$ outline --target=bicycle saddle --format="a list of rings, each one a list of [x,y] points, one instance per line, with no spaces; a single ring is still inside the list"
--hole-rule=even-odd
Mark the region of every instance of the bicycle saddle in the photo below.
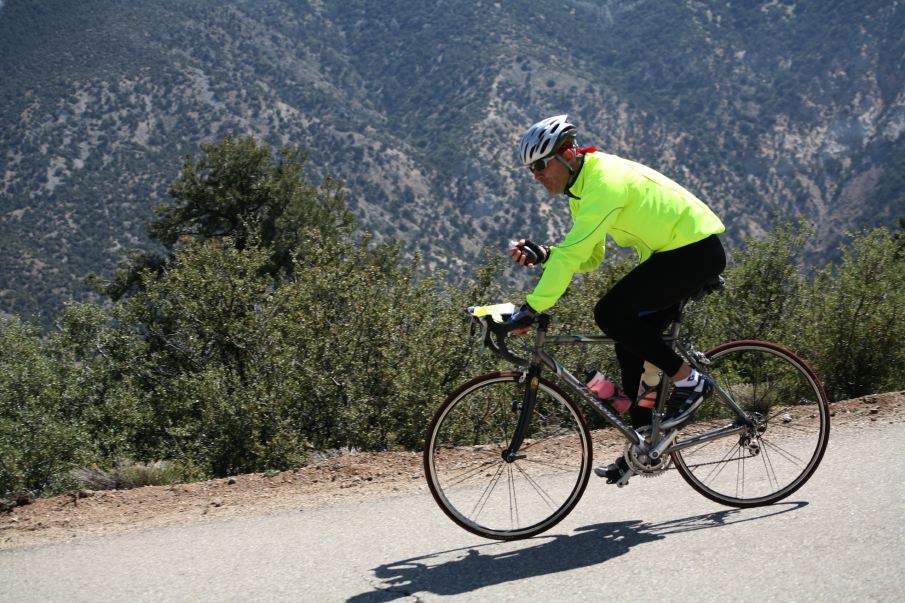
[[[699,290],[691,294],[688,299],[694,301],[699,301],[709,294],[724,289],[725,285],[725,278],[719,275],[718,275],[707,280]]]

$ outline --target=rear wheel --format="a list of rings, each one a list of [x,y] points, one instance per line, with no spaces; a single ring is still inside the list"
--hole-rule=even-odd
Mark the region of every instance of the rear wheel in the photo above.
[[[487,538],[509,540],[530,537],[551,528],[565,517],[579,500],[588,482],[592,459],[590,436],[582,412],[558,388],[543,380],[538,384],[537,401],[525,439],[515,460],[507,461],[503,455],[515,431],[524,397],[525,385],[519,382],[523,374],[518,372],[490,373],[473,380],[451,394],[437,411],[428,430],[424,455],[425,472],[431,492],[437,503],[452,520],[468,531]]]
[[[820,463],[828,442],[830,423],[828,402],[820,382],[808,365],[790,351],[771,343],[755,341],[738,341],[721,345],[707,353],[711,363],[706,369],[722,391],[715,392],[695,413],[693,420],[683,427],[677,440],[682,441],[709,430],[737,422],[737,417],[721,399],[722,393],[727,394],[746,414],[753,424],[745,433],[707,442],[672,453],[676,467],[687,482],[701,494],[719,503],[739,507],[767,505],[785,498],[802,486],[812,475]]]

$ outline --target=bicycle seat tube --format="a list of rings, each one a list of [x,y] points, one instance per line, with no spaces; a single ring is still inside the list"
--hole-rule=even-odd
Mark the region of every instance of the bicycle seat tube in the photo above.
[[[671,377],[662,372],[660,382],[657,386],[657,400],[651,414],[651,444],[655,446],[661,442],[661,435],[660,424],[663,414],[666,401],[667,381]],[[672,349],[678,352],[683,356],[683,360],[687,360],[687,354],[685,354],[679,343],[679,335],[681,327],[681,319],[685,303],[683,301],[680,305],[673,320],[669,326],[668,335],[663,336],[664,342],[668,343]]]

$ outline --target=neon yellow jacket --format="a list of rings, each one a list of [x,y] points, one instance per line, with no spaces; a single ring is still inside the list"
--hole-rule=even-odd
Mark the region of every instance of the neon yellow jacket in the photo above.
[[[575,273],[593,271],[599,266],[605,256],[605,242],[607,233],[621,247],[635,247],[642,263],[655,253],[672,250],[694,243],[726,230],[721,221],[704,203],[675,182],[646,166],[609,154],[594,152],[585,155],[583,167],[569,191],[573,196],[569,200],[574,225],[560,245],[553,246],[540,280],[532,293],[527,296],[527,302],[535,311],[543,311],[553,306],[567,289]]]

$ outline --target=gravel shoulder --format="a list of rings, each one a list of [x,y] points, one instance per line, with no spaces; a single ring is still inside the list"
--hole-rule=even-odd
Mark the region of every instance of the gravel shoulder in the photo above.
[[[308,509],[376,497],[400,495],[427,490],[423,475],[421,454],[411,452],[385,452],[348,454],[296,469],[275,474],[248,474],[196,483],[167,486],[152,486],[127,490],[93,491],[77,491],[20,505],[0,514],[0,550],[82,538],[87,536],[203,521],[217,521],[237,516],[265,514],[289,510]],[[832,431],[866,429],[885,424],[905,422],[905,392],[892,392],[832,403],[831,447]],[[620,441],[612,432],[600,431],[594,433],[596,459],[607,458],[622,447]]]

